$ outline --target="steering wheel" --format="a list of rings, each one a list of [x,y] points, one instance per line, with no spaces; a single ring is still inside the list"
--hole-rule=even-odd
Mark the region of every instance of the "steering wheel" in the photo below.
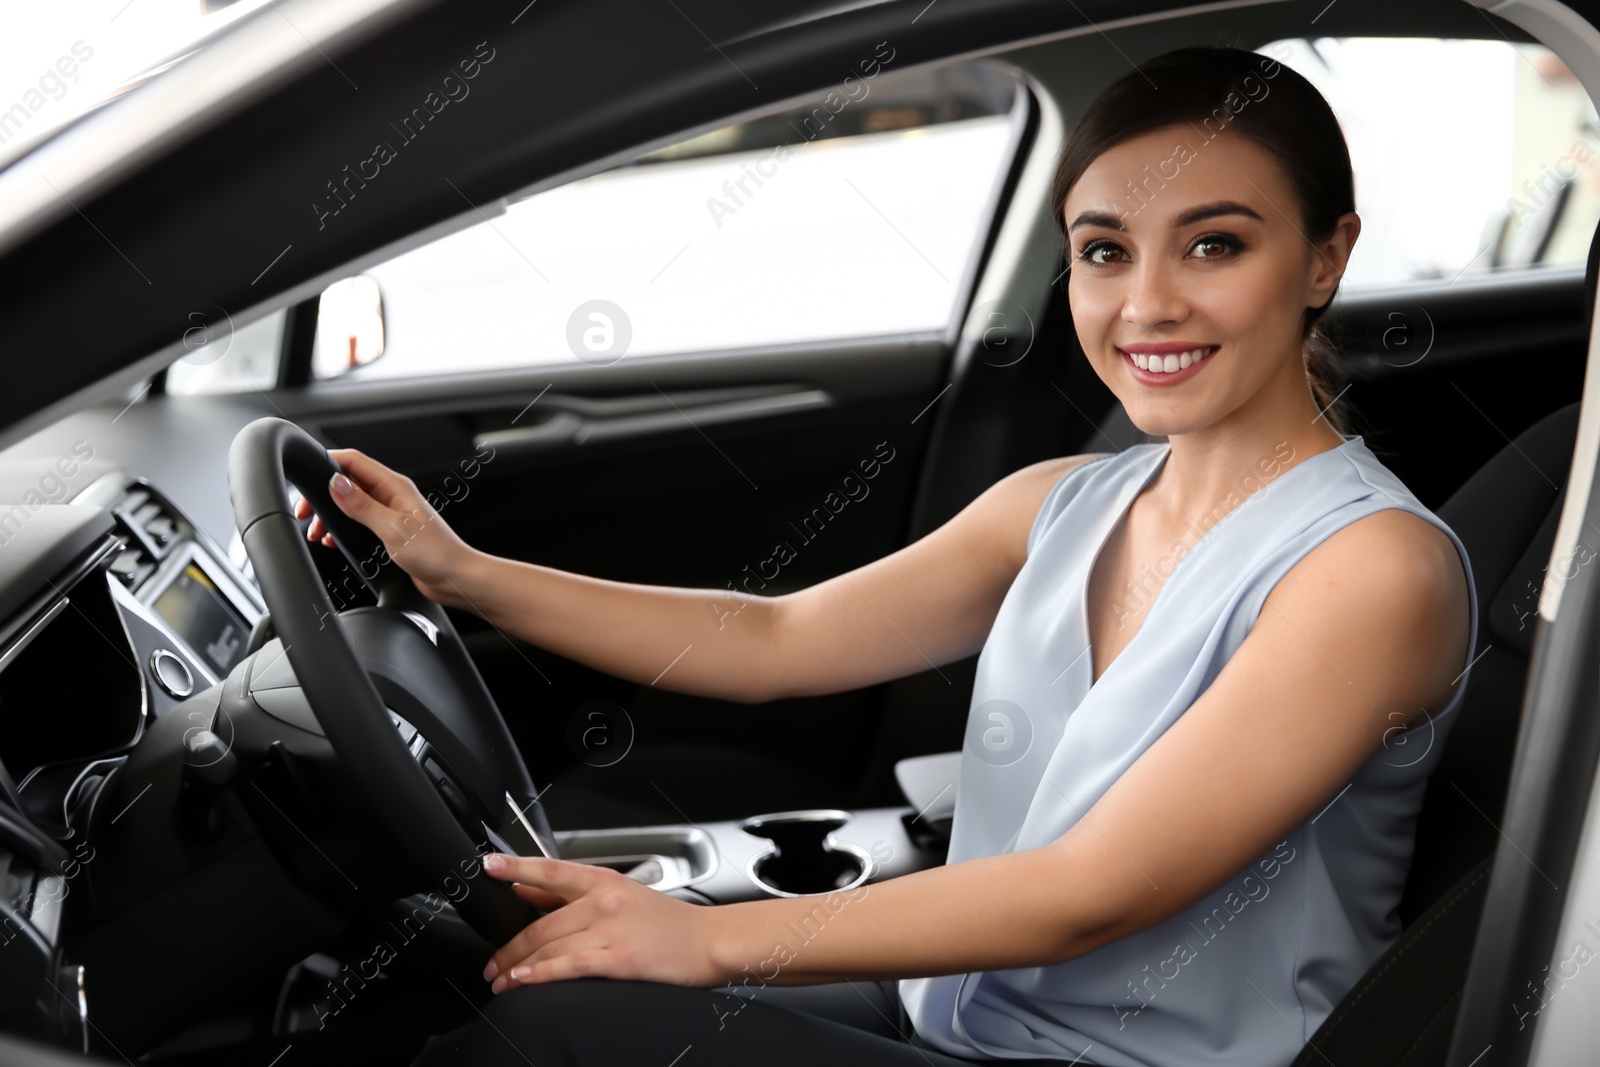
[[[474,842],[409,749],[332,603],[292,511],[287,485],[292,483],[310,503],[356,571],[378,599],[378,608],[351,608],[349,622],[387,629],[382,641],[404,665],[391,671],[427,717],[426,740],[469,775],[469,789],[488,804],[517,805],[523,818],[532,810],[537,825],[547,828],[531,778],[497,706],[443,608],[423,595],[368,528],[345,515],[332,499],[327,483],[339,468],[328,452],[300,427],[282,418],[264,417],[247,424],[235,437],[228,456],[228,479],[237,528],[250,559],[293,678],[343,769],[363,792],[385,828],[422,873],[446,872],[470,884],[455,908],[478,933],[498,947],[542,914],[504,883],[483,873]],[[414,617],[426,619],[435,631],[428,635]]]

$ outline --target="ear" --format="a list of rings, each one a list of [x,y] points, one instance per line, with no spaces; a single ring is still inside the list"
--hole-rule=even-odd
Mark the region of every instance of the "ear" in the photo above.
[[[1360,231],[1361,224],[1359,216],[1353,211],[1340,216],[1330,236],[1323,242],[1313,246],[1314,252],[1310,262],[1306,298],[1306,307],[1322,307],[1331,299],[1334,289],[1346,270],[1349,257]]]

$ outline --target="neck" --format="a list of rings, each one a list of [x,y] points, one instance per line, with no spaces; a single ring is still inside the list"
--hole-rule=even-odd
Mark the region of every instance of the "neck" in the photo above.
[[[1251,401],[1217,422],[1188,433],[1169,435],[1170,453],[1158,479],[1149,492],[1169,525],[1180,526],[1193,521],[1209,522],[1305,460],[1346,443],[1318,408],[1297,360],[1285,363],[1292,371],[1262,389]]]

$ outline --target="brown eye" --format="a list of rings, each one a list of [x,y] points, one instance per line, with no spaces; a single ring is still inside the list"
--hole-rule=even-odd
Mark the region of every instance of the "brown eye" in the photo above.
[[[1126,254],[1120,247],[1111,242],[1103,240],[1098,240],[1089,243],[1079,252],[1080,257],[1093,265],[1104,266],[1117,261],[1113,259],[1102,258],[1102,253],[1113,257]]]
[[[1242,243],[1228,234],[1204,234],[1191,246],[1193,251],[1207,250],[1195,258],[1212,260],[1224,258],[1243,249]]]

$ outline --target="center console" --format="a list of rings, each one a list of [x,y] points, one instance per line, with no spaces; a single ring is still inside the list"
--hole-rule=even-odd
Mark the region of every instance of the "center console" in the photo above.
[[[556,844],[562,858],[610,867],[682,899],[711,904],[848,891],[867,884],[943,863],[946,841],[938,829],[922,820],[913,808],[903,807],[858,810],[815,809],[758,815],[741,820],[615,829],[556,831]]]
[[[186,698],[219,682],[246,653],[252,627],[267,611],[258,591],[242,577],[225,552],[147,481],[119,469],[103,475],[71,500],[73,504],[104,507],[111,513],[123,546],[108,567],[111,590],[150,693],[150,714],[156,718]]]

